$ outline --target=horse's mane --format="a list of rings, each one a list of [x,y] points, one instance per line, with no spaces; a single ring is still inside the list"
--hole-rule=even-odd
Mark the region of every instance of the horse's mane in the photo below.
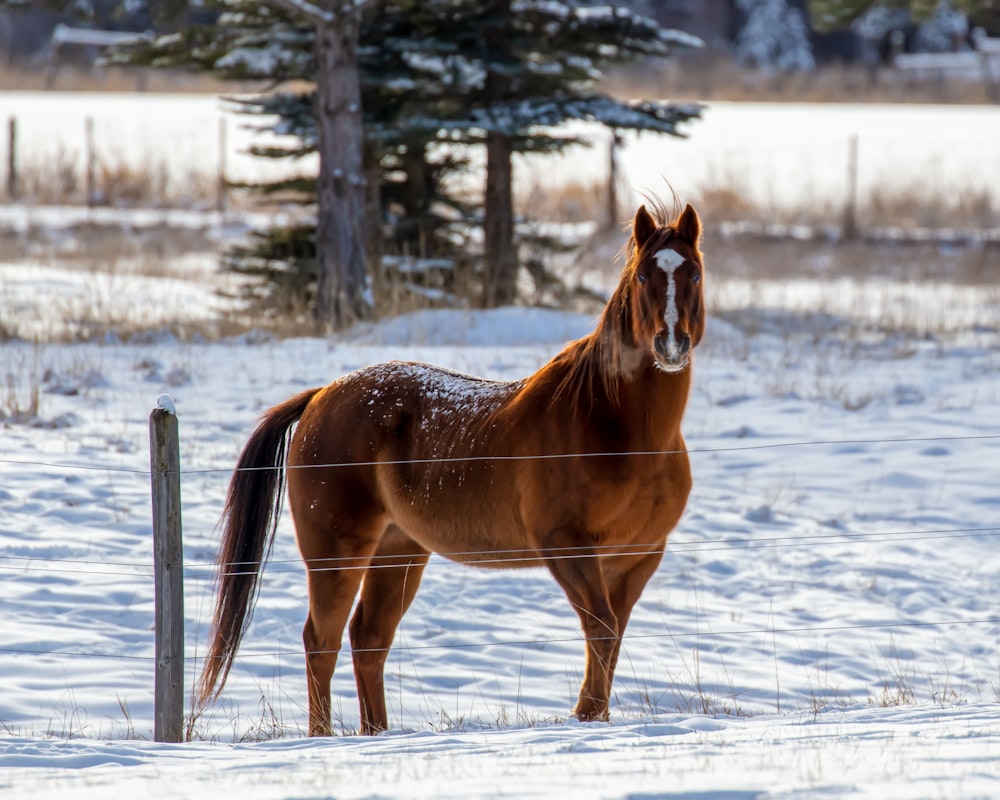
[[[590,335],[570,343],[553,361],[553,366],[565,364],[565,372],[558,383],[552,397],[553,403],[564,397],[568,397],[575,411],[585,399],[590,403],[601,393],[615,404],[619,401],[621,381],[625,370],[623,360],[626,348],[633,346],[631,324],[631,294],[634,289],[636,271],[648,253],[659,251],[676,232],[670,222],[680,213],[678,208],[672,215],[658,198],[650,197],[648,200],[651,212],[658,225],[657,230],[639,247],[632,232],[622,249],[625,261],[617,286],[603,311],[595,329]],[[674,205],[679,204],[675,194]]]

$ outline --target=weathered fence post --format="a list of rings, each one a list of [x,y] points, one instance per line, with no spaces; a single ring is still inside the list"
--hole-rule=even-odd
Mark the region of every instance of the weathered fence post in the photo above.
[[[160,742],[181,742],[183,727],[183,660],[184,638],[183,615],[183,564],[178,423],[173,401],[168,395],[161,395],[150,415],[151,472],[154,547],[155,613],[155,683],[154,740]]]
[[[616,230],[620,222],[618,210],[618,197],[617,193],[619,174],[617,152],[622,140],[617,133],[612,132],[609,144],[609,168],[608,172],[606,224],[608,230]]]
[[[96,159],[94,139],[94,122],[93,117],[88,116],[85,121],[85,182],[86,204],[88,208],[93,208],[96,202]]]
[[[217,181],[217,210],[220,214],[224,215],[227,210],[227,193],[228,189],[226,176],[227,168],[227,122],[225,116],[221,116],[219,121],[218,142],[219,153]]]
[[[848,146],[848,165],[847,178],[848,184],[842,235],[845,240],[854,240],[857,236],[857,195],[858,173],[858,135],[855,133],[850,136]]]
[[[17,200],[19,195],[17,161],[17,121],[15,117],[10,116],[8,126],[8,159],[7,182],[8,197],[12,201]]]

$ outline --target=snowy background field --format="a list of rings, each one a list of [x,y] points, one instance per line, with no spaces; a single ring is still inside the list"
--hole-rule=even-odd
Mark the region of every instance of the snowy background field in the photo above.
[[[841,210],[847,194],[850,137],[858,138],[858,196],[916,193],[920,198],[937,197],[944,204],[954,203],[956,194],[981,195],[1000,203],[995,176],[1000,173],[1000,109],[988,106],[876,105],[712,102],[701,119],[683,127],[690,138],[681,139],[652,135],[626,135],[619,157],[622,183],[637,191],[663,193],[667,179],[683,198],[725,188],[760,206],[786,212],[803,206]],[[248,155],[250,143],[278,143],[282,139],[258,132],[268,120],[237,115],[218,97],[143,94],[23,93],[4,94],[2,114],[18,119],[19,158],[24,173],[74,169],[81,184],[86,156],[85,133],[88,118],[93,122],[93,147],[98,163],[108,170],[163,172],[167,192],[182,195],[191,184],[213,184],[221,168],[233,182],[270,180],[287,173],[290,165]],[[607,158],[604,145],[570,148],[562,158],[520,157],[515,178],[523,191],[565,182],[604,180]],[[579,124],[565,129],[605,143],[608,135],[598,126]],[[305,157],[290,169],[315,170],[315,161]],[[7,159],[7,140],[0,139],[0,164]],[[225,133],[220,138],[220,123],[225,120]]]
[[[18,259],[0,265],[0,324],[27,334],[0,347],[0,713],[0,795],[14,797],[144,796],[249,798],[574,797],[585,798],[996,797],[1000,791],[1000,295],[996,282],[964,285],[941,276],[924,281],[864,274],[808,280],[714,277],[708,251],[710,329],[696,357],[694,387],[685,425],[696,480],[689,507],[633,616],[615,684],[610,723],[581,724],[567,718],[581,677],[583,645],[575,615],[545,571],[485,572],[432,559],[413,607],[401,625],[386,673],[391,731],[375,739],[355,737],[359,714],[346,650],[334,682],[335,738],[307,741],[300,632],[305,610],[304,581],[287,515],[282,520],[256,615],[220,703],[193,723],[193,743],[152,743],[153,632],[147,421],[159,393],[173,395],[181,424],[188,683],[197,675],[211,606],[217,522],[231,468],[259,413],[271,404],[363,365],[394,358],[423,360],[494,378],[522,378],[594,324],[591,317],[537,309],[421,312],[331,338],[277,339],[259,332],[213,341],[174,338],[170,322],[213,318],[233,308],[206,289],[225,283],[200,256],[159,271],[80,271],[58,262]],[[96,306],[101,316],[143,333],[64,345],[67,319]],[[940,250],[946,266],[958,253]]]

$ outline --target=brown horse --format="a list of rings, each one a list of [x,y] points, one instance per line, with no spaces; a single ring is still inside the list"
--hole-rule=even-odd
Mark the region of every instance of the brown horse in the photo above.
[[[218,697],[248,624],[281,504],[284,480],[308,580],[309,608],[303,634],[306,656],[310,736],[331,734],[330,685],[348,618],[360,586],[360,597],[349,628],[363,734],[374,734],[388,727],[382,672],[398,623],[413,600],[431,551],[458,562],[498,568],[546,565],[579,615],[586,641],[585,673],[574,713],[580,720],[607,720],[613,673],[632,608],[661,560],[668,534],[680,518],[693,482],[680,426],[691,382],[690,356],[705,331],[699,217],[689,205],[671,223],[661,207],[653,215],[643,205],[636,213],[620,280],[592,335],[571,343],[536,373],[518,382],[493,382],[421,364],[396,362],[360,369],[323,388],[308,390],[269,410],[243,450],[229,488],[223,521],[219,589],[209,648],[200,683],[200,702]]]

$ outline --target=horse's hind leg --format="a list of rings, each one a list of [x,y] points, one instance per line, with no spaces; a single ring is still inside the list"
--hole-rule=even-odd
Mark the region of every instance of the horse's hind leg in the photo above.
[[[398,625],[417,592],[424,567],[430,554],[396,527],[390,527],[381,540],[363,582],[360,600],[350,624],[350,636],[360,709],[362,734],[374,735],[388,727],[384,690],[384,665]]]
[[[362,538],[330,532],[306,540],[330,543],[321,552],[304,546],[300,528],[300,541],[306,561],[309,596],[309,610],[303,633],[306,661],[309,716],[309,736],[332,735],[330,692],[331,681],[341,646],[343,631],[364,573],[376,548],[378,537]]]

